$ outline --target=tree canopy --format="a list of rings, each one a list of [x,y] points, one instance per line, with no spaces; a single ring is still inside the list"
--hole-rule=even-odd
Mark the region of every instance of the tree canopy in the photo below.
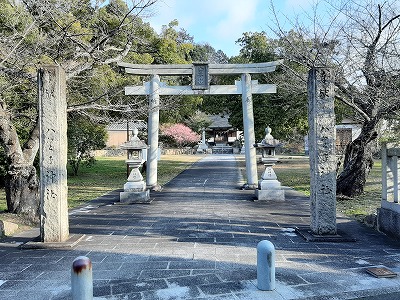
[[[95,118],[104,114],[111,117],[113,113],[135,112],[142,113],[146,110],[139,105],[130,103],[123,96],[121,86],[125,79],[118,72],[115,63],[130,54],[132,58],[149,60],[146,46],[152,44],[158,37],[148,24],[144,23],[140,17],[155,1],[147,0],[134,0],[129,3],[118,0],[112,0],[100,5],[89,0],[33,1],[0,0],[0,55],[0,142],[7,162],[6,185],[7,206],[10,212],[25,214],[32,220],[38,220],[38,182],[34,162],[39,146],[38,139],[39,129],[37,119],[36,74],[39,67],[45,64],[54,64],[62,66],[66,72],[68,83],[68,111],[73,114]]]
[[[350,1],[317,1],[309,25],[305,24],[298,19],[293,21],[293,29],[288,32],[280,28],[279,17],[276,12],[277,25],[275,31],[285,48],[289,50],[283,53],[283,57],[289,62],[293,62],[306,68],[330,68],[333,72],[332,81],[335,87],[335,99],[346,105],[352,112],[351,117],[359,122],[362,126],[361,133],[354,141],[347,146],[343,166],[343,171],[339,174],[337,182],[337,194],[347,196],[354,196],[363,192],[367,176],[373,164],[372,156],[373,152],[372,148],[376,142],[379,134],[379,127],[383,120],[392,119],[398,116],[400,107],[399,90],[399,68],[398,59],[400,48],[400,9],[398,1],[389,0],[384,2],[372,0],[364,1],[354,0]],[[291,69],[289,70],[305,83],[304,74]]]
[[[67,134],[68,140],[68,155],[67,160],[73,171],[73,175],[78,175],[79,167],[83,164],[90,166],[95,162],[93,151],[99,149],[103,149],[106,145],[107,132],[104,125],[95,124],[84,118],[75,119],[72,122],[69,122]]]
[[[286,73],[279,67],[275,72],[259,75],[253,75],[252,79],[257,80],[261,83],[277,84],[278,92],[275,94],[253,95],[253,105],[256,139],[261,140],[265,134],[265,127],[270,126],[274,131],[274,137],[290,142],[295,141],[302,141],[308,130],[307,117],[307,97],[306,90],[303,89],[303,85],[299,85],[295,76],[288,77]],[[282,53],[284,50],[280,41],[275,39],[269,38],[265,32],[245,32],[237,42],[241,47],[239,55],[229,59],[229,63],[255,63],[278,60],[283,57]],[[243,129],[243,118],[241,96],[231,95],[233,96],[213,96],[205,97],[202,109],[209,113],[220,113],[225,112],[229,113],[229,120],[232,125],[239,129]],[[236,78],[231,76],[220,76],[219,83],[226,84],[232,84]],[[293,68],[297,68],[301,72],[307,73],[307,69],[293,64]]]

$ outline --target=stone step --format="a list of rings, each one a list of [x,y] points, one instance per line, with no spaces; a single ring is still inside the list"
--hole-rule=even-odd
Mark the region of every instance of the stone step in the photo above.
[[[212,154],[233,154],[233,147],[229,146],[213,146],[212,149]]]

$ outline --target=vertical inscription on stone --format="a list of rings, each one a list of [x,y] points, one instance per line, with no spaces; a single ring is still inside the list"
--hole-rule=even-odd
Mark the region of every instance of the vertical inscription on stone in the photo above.
[[[60,68],[55,66],[47,66],[39,71],[38,76],[39,113],[40,131],[40,190],[41,212],[41,225],[40,230],[42,242],[62,242],[69,238],[67,194],[67,142],[66,140],[67,128],[65,72]]]
[[[333,85],[330,81],[330,69],[312,69],[309,73],[308,84],[309,106],[309,141],[311,184],[311,191],[310,195],[311,205],[311,229],[314,234],[322,235],[331,234],[336,234],[336,168],[335,145],[335,119],[334,108]]]
[[[192,89],[197,90],[205,90],[209,89],[208,67],[208,63],[193,63],[193,72],[192,85]]]

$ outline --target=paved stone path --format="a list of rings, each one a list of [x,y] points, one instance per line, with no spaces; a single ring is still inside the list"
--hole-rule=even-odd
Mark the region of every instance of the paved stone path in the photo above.
[[[400,283],[399,278],[377,279],[364,272],[366,268],[372,266],[385,266],[396,272],[400,272],[400,244],[373,230],[345,218],[338,218],[338,226],[352,236],[357,238],[357,242],[335,243],[307,242],[293,231],[294,227],[309,224],[308,199],[290,190],[286,191],[286,202],[254,202],[253,191],[240,190],[241,180],[234,156],[228,155],[209,155],[174,179],[160,192],[150,194],[155,199],[151,204],[131,205],[112,205],[118,198],[118,192],[114,192],[93,201],[87,206],[70,212],[70,234],[85,234],[84,238],[74,247],[61,249],[20,249],[16,246],[34,236],[37,230],[0,242],[0,299],[70,299],[70,270],[72,262],[77,256],[84,255],[89,257],[93,262],[94,293],[95,299],[311,299],[358,299],[362,296],[373,298],[379,293],[379,299],[399,299]],[[276,265],[277,289],[271,292],[258,291],[256,287],[256,244],[265,238],[273,242],[277,250]]]

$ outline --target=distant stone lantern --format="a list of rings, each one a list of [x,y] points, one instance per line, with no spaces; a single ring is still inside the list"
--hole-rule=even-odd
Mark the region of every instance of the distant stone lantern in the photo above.
[[[146,148],[147,150],[147,145],[142,141],[138,137],[138,129],[134,128],[132,132],[133,134],[130,140],[121,145],[121,148],[127,150],[127,158],[126,162],[128,166],[131,170],[126,183],[124,185],[124,191],[120,193],[120,202],[125,203],[148,203],[152,201],[150,201],[149,190],[146,190],[146,185],[141,174],[139,169],[145,161],[144,154]]]
[[[282,189],[281,184],[277,179],[277,177],[273,169],[273,167],[279,159],[275,155],[275,150],[278,142],[271,134],[272,131],[270,127],[268,127],[264,130],[266,134],[264,138],[261,142],[254,145],[257,148],[262,150],[262,156],[261,160],[265,167],[265,169],[258,183],[258,189],[256,189],[255,194],[258,200],[274,200],[281,201],[285,200],[284,190]]]

